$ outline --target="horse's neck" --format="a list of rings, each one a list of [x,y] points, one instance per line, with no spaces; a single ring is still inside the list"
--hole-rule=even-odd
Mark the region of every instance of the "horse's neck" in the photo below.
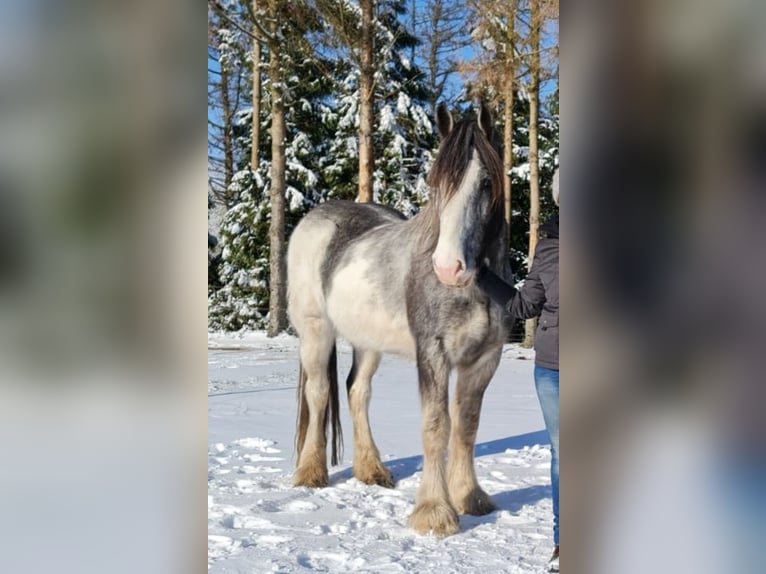
[[[433,204],[429,202],[414,216],[405,222],[413,236],[413,239],[417,245],[427,248],[433,247],[434,249],[438,238],[438,218],[435,212],[435,208]]]

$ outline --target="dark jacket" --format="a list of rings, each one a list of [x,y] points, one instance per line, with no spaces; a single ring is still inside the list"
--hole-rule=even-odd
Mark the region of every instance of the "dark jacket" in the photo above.
[[[526,319],[539,316],[535,340],[536,364],[551,369],[559,370],[559,306],[558,255],[559,239],[558,216],[541,226],[541,231],[546,235],[540,239],[536,247],[533,263],[522,288],[517,290],[503,281],[489,270],[482,270],[477,279],[478,284],[494,300],[505,307],[508,314],[517,319]]]

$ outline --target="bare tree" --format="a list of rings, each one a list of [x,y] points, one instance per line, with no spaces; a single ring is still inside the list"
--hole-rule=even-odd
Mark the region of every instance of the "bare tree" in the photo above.
[[[257,26],[253,23],[252,40],[252,56],[253,68],[252,91],[252,139],[251,162],[251,168],[254,173],[258,169],[259,161],[260,126],[261,94],[261,71],[260,67],[261,59],[261,41],[259,37]],[[252,10],[255,17],[259,14],[259,0],[253,0],[252,5]]]
[[[515,82],[514,77],[516,68],[515,31],[516,0],[509,0],[508,7],[509,12],[505,32],[506,49],[504,61],[505,67],[503,92],[504,108],[503,112],[504,124],[503,142],[504,146],[503,168],[504,176],[504,210],[508,233],[508,239],[510,244],[512,204],[512,183],[511,172],[513,165],[513,114]]]
[[[225,190],[229,189],[232,180],[234,168],[233,151],[231,132],[231,126],[232,112],[229,91],[229,73],[226,66],[222,66],[220,77],[223,130],[224,166],[224,184]]]
[[[223,25],[224,15],[220,6],[213,2],[209,2],[210,9],[208,27],[208,58],[210,63],[208,73],[208,104],[216,113],[216,117],[208,119],[209,162],[212,166],[211,188],[217,200],[228,206],[232,203],[228,191],[233,178],[235,166],[232,132],[232,122],[236,108],[239,73],[229,60],[230,46],[223,49],[224,42],[220,34]],[[227,57],[222,57],[222,52],[227,52]]]
[[[519,75],[523,73],[519,52],[519,40],[516,33],[516,21],[519,16],[519,0],[470,0],[469,4],[473,10],[474,36],[481,41],[484,48],[473,61],[464,63],[462,67],[463,71],[473,75],[477,79],[475,90],[490,100],[496,107],[501,108],[504,127],[503,136],[504,158],[503,156],[505,220],[508,225],[509,240],[512,208],[512,185],[511,172],[513,165],[513,118],[514,96]]]
[[[373,53],[373,0],[361,0],[360,5],[362,14],[361,23],[360,78],[359,149],[359,181],[358,202],[373,202],[373,176],[374,164],[372,135],[374,122],[374,76]]]
[[[529,218],[529,239],[528,268],[531,268],[538,239],[538,234],[540,211],[539,178],[539,140],[538,131],[539,109],[539,93],[541,69],[540,46],[540,32],[543,21],[542,13],[540,7],[540,0],[530,0],[530,44],[529,121],[530,209]],[[530,347],[534,345],[535,332],[537,323],[536,319],[526,320],[524,346]]]
[[[272,337],[287,329],[286,297],[285,187],[286,177],[285,136],[286,132],[285,113],[284,72],[281,59],[282,46],[279,27],[281,0],[268,0],[268,22],[269,30],[267,36],[269,51],[269,71],[271,98],[271,179],[270,198],[271,208],[270,231],[270,287],[268,336]]]
[[[449,80],[458,70],[460,50],[468,45],[470,40],[466,23],[468,19],[468,10],[464,0],[451,1],[441,0],[427,0],[421,4],[414,2],[412,7],[413,13],[413,29],[421,41],[418,53],[426,76],[425,80],[431,94],[429,102],[431,115],[435,114],[437,102],[450,101],[455,94],[449,93]]]
[[[284,68],[282,54],[284,34],[280,24],[284,19],[283,9],[286,4],[283,0],[256,0],[244,7],[249,10],[252,27],[248,30],[239,20],[226,14],[225,9],[215,0],[211,0],[227,22],[249,36],[253,43],[253,62],[254,68],[253,91],[253,138],[250,162],[253,169],[257,168],[258,157],[260,89],[259,67],[260,53],[256,54],[262,44],[268,48],[271,109],[271,166],[269,250],[270,271],[269,276],[269,321],[267,331],[268,336],[276,336],[287,328],[286,298],[285,231],[285,196],[286,174],[285,140],[286,136]]]

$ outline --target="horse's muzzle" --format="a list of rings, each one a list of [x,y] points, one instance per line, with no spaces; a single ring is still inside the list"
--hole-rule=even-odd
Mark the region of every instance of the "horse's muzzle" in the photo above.
[[[465,270],[461,262],[456,262],[456,266],[442,267],[434,263],[433,268],[437,277],[442,284],[452,287],[466,287],[473,281],[475,274],[475,270]]]

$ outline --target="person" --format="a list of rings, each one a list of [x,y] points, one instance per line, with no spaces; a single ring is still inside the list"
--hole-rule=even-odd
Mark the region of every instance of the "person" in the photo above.
[[[559,222],[557,214],[539,228],[543,234],[536,247],[532,265],[523,286],[518,290],[509,285],[484,266],[477,275],[477,284],[495,301],[504,307],[507,314],[516,319],[539,317],[535,338],[535,358],[534,377],[537,394],[551,445],[551,475],[554,522],[553,528],[554,548],[549,564],[549,572],[559,572],[559,318],[558,246],[559,242]],[[558,183],[558,169],[553,178],[553,199],[557,206],[559,198]]]

